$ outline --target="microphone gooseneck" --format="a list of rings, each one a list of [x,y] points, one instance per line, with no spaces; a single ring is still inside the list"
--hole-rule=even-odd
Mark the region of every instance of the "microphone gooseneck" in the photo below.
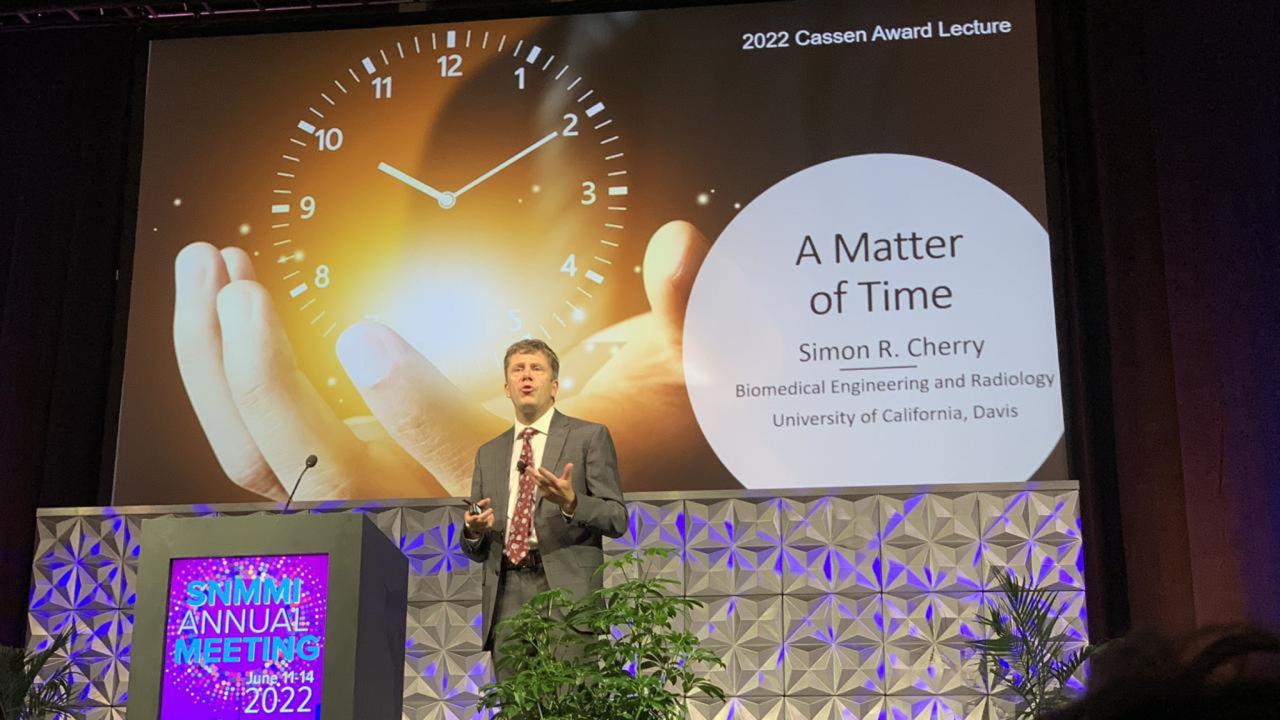
[[[282,511],[282,514],[287,513],[295,493],[300,485],[302,478],[309,469],[313,467],[318,463],[318,459],[316,455],[312,454],[307,456],[304,463],[304,467],[296,480],[287,502]]]

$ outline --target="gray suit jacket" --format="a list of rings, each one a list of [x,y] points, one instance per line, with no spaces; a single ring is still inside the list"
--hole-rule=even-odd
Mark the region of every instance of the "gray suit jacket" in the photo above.
[[[571,478],[577,497],[577,509],[568,523],[557,504],[538,498],[534,512],[534,523],[547,580],[552,589],[567,589],[578,599],[601,586],[602,578],[596,572],[603,562],[602,536],[619,537],[625,532],[628,522],[620,484],[615,446],[606,426],[555,413],[549,429],[540,464],[559,476],[568,462],[574,465]],[[473,560],[484,564],[482,638],[487,650],[490,646],[491,621],[496,603],[507,519],[514,428],[510,428],[478,449],[471,491],[472,503],[489,496],[496,515],[493,529],[477,542],[461,541],[462,550]]]

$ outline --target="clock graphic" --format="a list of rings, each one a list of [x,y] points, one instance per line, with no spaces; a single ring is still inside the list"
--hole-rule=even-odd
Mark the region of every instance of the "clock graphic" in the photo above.
[[[344,64],[335,64],[332,78],[307,80],[314,89],[281,142],[270,187],[269,217],[257,216],[268,231],[252,233],[259,278],[274,297],[302,367],[342,415],[359,414],[361,401],[338,364],[332,347],[344,328],[366,318],[394,328],[464,391],[483,401],[498,394],[502,349],[520,337],[539,336],[559,348],[568,347],[631,310],[625,300],[637,285],[643,248],[627,227],[633,199],[627,141],[608,96],[554,49],[538,43],[528,22],[410,29]],[[575,378],[568,378],[563,391],[572,394]]]
[[[1043,173],[1034,61],[1003,85],[1011,56],[1035,58],[1034,35],[891,47],[871,44],[744,53],[742,33],[786,21],[852,27],[870,19],[853,5],[803,2],[464,20],[309,32],[253,33],[155,40],[150,51],[118,455],[123,499],[176,502],[286,496],[301,457],[321,457],[301,491],[308,500],[466,495],[476,447],[509,426],[511,406],[503,391],[502,352],[526,335],[546,340],[562,360],[556,409],[609,427],[627,492],[784,486],[781,476],[836,485],[972,476],[1066,478],[1058,382],[1013,399],[1011,386],[995,386],[980,399],[949,391],[890,396],[874,383],[1014,371],[1056,376],[1052,276],[1043,219]],[[880,257],[877,242],[918,232],[922,238],[964,235],[957,254],[913,260]],[[868,309],[865,286],[907,294],[948,286],[954,308]],[[189,492],[145,480],[194,453],[218,461]],[[877,354],[883,341],[900,356],[839,364],[809,361],[807,348]],[[1001,217],[1027,222],[1008,246],[1024,254],[983,261],[1006,227],[979,232]],[[925,341],[983,345],[982,356],[908,356]],[[912,450],[920,432],[957,449],[925,457]],[[841,454],[858,437],[867,460],[850,467]],[[1012,468],[992,465],[1014,446],[1027,449]],[[813,304],[844,289],[842,312]],[[945,178],[969,194],[929,195]],[[886,408],[913,421],[874,421]],[[879,403],[844,425],[855,404]],[[163,426],[170,445],[158,450],[154,428]],[[809,457],[813,468],[769,463]],[[801,379],[818,394],[789,393]],[[807,257],[809,237],[825,262]]]

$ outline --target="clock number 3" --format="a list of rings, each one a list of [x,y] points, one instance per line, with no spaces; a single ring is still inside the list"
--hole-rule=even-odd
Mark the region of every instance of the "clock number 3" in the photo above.
[[[592,205],[597,201],[596,187],[596,183],[589,181],[582,182],[583,194],[581,201],[581,205]]]

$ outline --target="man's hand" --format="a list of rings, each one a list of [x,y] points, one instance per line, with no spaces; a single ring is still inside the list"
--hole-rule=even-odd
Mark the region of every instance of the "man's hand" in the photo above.
[[[538,487],[545,499],[558,505],[565,514],[573,515],[577,507],[577,497],[571,482],[573,463],[567,463],[561,476],[557,476],[545,467],[539,467],[535,477]]]
[[[238,248],[218,249],[204,242],[186,247],[177,257],[174,343],[182,378],[195,412],[221,466],[234,482],[265,497],[283,500],[286,493],[279,479],[295,477],[301,459],[314,452],[324,460],[298,491],[298,499],[327,499],[464,496],[469,492],[475,448],[510,426],[510,419],[496,417],[467,396],[389,326],[363,320],[344,331],[337,341],[337,356],[374,416],[340,421],[296,365],[275,307],[263,286],[256,282],[248,255]],[[644,286],[652,311],[609,327],[560,355],[566,359],[598,343],[616,343],[621,349],[578,394],[558,404],[563,411],[609,425],[619,448],[624,491],[650,490],[669,480],[674,466],[690,477],[731,480],[700,433],[688,398],[683,367],[683,321],[692,284],[710,245],[691,224],[677,221],[665,224],[651,237],[644,260]]]
[[[405,451],[403,443],[390,441],[383,429],[360,419],[343,423],[299,370],[275,308],[265,288],[256,281],[249,256],[239,248],[218,249],[204,242],[184,247],[175,260],[174,347],[183,384],[215,456],[230,479],[246,489],[281,502],[288,496],[280,478],[294,478],[307,454],[316,453],[323,460],[300,487],[296,499],[325,499],[436,496],[446,494],[437,481]]]
[[[476,504],[483,510],[478,514],[472,514],[469,510],[464,513],[464,535],[472,540],[482,537],[493,528],[495,520],[494,510],[490,506],[491,498],[484,498]]]
[[[560,355],[563,366],[572,367],[583,349],[615,343],[621,348],[577,394],[556,405],[567,414],[588,419],[608,426],[618,449],[620,474],[624,492],[672,489],[678,477],[697,478],[699,489],[742,487],[723,466],[703,436],[693,411],[686,386],[683,351],[684,319],[693,283],[710,247],[708,240],[692,225],[678,220],[664,224],[650,239],[643,262],[644,287],[651,311],[608,327]]]

